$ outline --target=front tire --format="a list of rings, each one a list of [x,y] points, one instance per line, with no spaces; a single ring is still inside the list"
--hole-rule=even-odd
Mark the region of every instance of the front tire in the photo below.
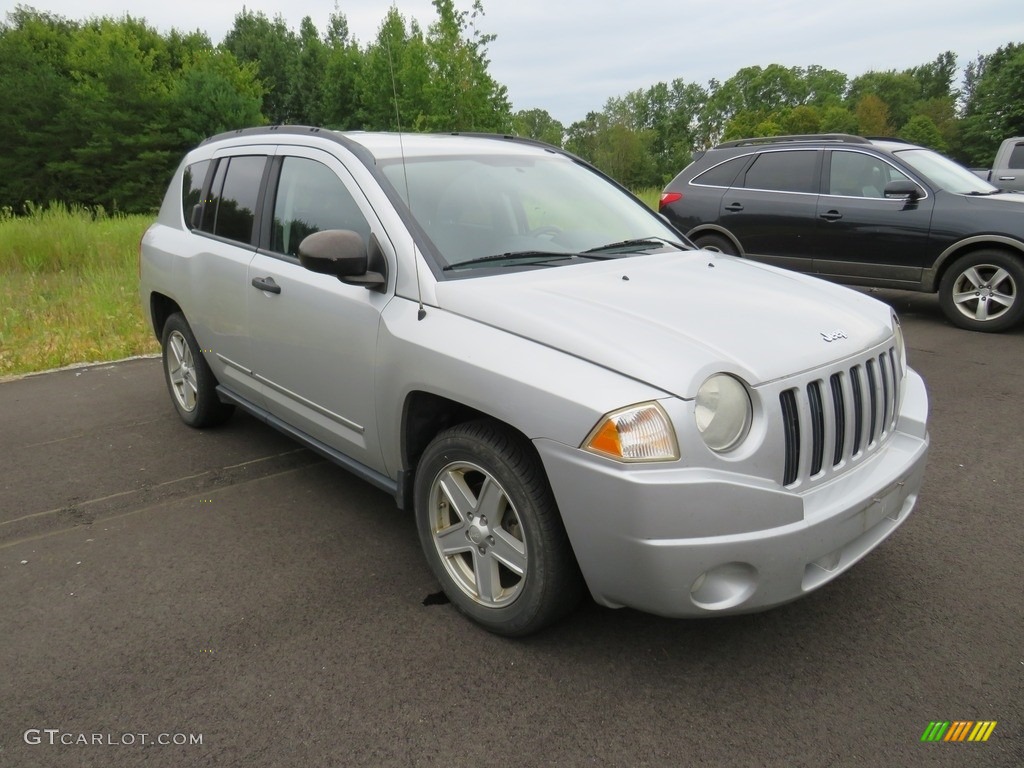
[[[428,446],[420,460],[415,480],[415,509],[421,543],[429,565],[452,603],[467,616],[496,634],[515,637],[531,634],[553,623],[575,607],[582,593],[582,580],[544,470],[531,445],[521,435],[495,422],[479,421],[458,425],[439,434]]]
[[[1001,332],[1017,324],[1024,315],[1024,267],[1021,260],[1003,251],[991,250],[980,250],[957,259],[949,268],[941,280],[939,291],[940,305],[945,315],[953,324],[965,329],[986,332]]]
[[[202,428],[222,423],[233,413],[234,406],[220,402],[216,392],[216,381],[187,322],[181,313],[174,313],[166,320],[162,334],[162,356],[164,375],[172,401],[181,419],[188,425],[195,428]]]

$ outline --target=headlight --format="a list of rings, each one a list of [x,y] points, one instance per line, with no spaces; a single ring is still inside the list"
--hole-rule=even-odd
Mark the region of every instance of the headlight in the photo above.
[[[705,442],[711,450],[720,453],[726,452],[737,446],[748,434],[752,420],[752,405],[745,385],[733,376],[725,374],[714,374],[703,383],[697,393],[695,401],[695,416],[697,428]]]
[[[675,460],[680,457],[674,430],[667,414],[658,403],[649,402],[621,409],[607,414],[590,433],[581,447],[586,450],[626,462],[665,461]]]
[[[900,321],[894,312],[892,318],[892,324],[895,341],[895,352],[901,376],[906,376],[908,369],[905,342]]]

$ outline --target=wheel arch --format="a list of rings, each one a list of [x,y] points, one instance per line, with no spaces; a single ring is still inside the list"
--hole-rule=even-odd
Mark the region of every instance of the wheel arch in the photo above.
[[[730,231],[719,225],[713,224],[702,224],[685,234],[691,241],[695,241],[702,236],[707,235],[713,235],[725,238],[731,242],[740,256],[744,255],[745,251],[739,241]]]
[[[937,292],[944,276],[952,264],[962,257],[971,253],[982,250],[996,250],[1004,252],[1019,259],[1024,263],[1024,242],[1010,237],[998,235],[978,235],[961,240],[946,248],[940,255],[931,269],[925,271],[923,288],[931,292]]]
[[[176,313],[180,313],[184,314],[180,306],[172,299],[161,293],[153,292],[150,296],[150,319],[155,335],[158,340],[162,339],[164,325],[169,317]]]
[[[533,443],[522,430],[504,420],[452,399],[424,390],[413,390],[406,395],[401,418],[401,458],[402,468],[400,472],[396,500],[400,509],[412,509],[414,481],[417,466],[422,455],[434,437],[443,431],[458,424],[481,420],[491,421],[513,431],[522,436],[524,442],[536,453]]]

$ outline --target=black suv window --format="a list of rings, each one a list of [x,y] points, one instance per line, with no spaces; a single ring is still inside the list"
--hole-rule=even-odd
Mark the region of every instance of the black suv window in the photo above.
[[[749,155],[732,158],[706,171],[695,178],[692,183],[709,186],[731,187],[750,159]]]
[[[818,152],[814,150],[796,150],[765,152],[760,154],[746,173],[743,186],[749,189],[809,193],[816,193],[818,189],[817,174],[817,162]]]
[[[262,177],[267,160],[266,156],[241,156],[220,160],[210,191],[210,196],[203,209],[201,229],[221,237],[245,243],[253,243],[253,226]]]
[[[907,176],[879,157],[860,152],[835,150],[831,152],[831,159],[829,172],[828,195],[857,197],[882,198],[886,184],[894,180],[908,180]]]
[[[283,162],[275,201],[273,228],[271,235],[271,250],[296,257],[299,244],[304,237],[319,231],[333,229],[351,230],[360,234],[366,242],[369,238],[370,227],[351,195],[338,177],[330,168],[314,160],[296,157],[286,157]]]

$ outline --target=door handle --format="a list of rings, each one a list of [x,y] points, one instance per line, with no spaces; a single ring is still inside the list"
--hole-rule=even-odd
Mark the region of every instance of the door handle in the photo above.
[[[819,217],[828,221],[834,221],[838,220],[842,218],[842,214],[835,210],[832,210],[825,213],[819,215]]]
[[[1016,177],[1014,176],[1000,176],[999,179],[1001,181],[1012,181],[1016,179]]]
[[[272,277],[260,278],[262,277],[256,277],[251,280],[252,286],[262,291],[275,294],[281,294],[281,287],[276,283]]]
[[[728,205],[724,206],[724,210],[731,212],[741,212],[744,208],[741,203],[736,202]]]

